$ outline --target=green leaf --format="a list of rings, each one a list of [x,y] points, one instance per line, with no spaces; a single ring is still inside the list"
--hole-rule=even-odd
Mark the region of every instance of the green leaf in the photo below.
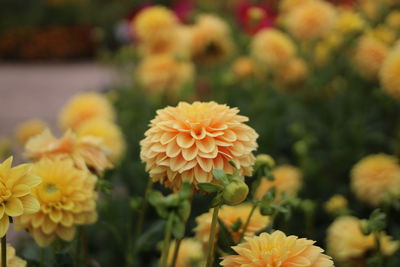
[[[180,198],[186,199],[190,197],[193,191],[192,185],[188,183],[183,183],[179,192],[179,193]]]
[[[239,217],[234,224],[232,226],[232,228],[231,226],[233,232],[238,232],[243,223],[242,222],[242,221]]]
[[[189,218],[191,210],[191,206],[189,201],[188,200],[184,200],[180,205],[178,209],[178,214],[182,221],[186,221]]]
[[[218,193],[213,199],[211,202],[210,206],[214,208],[215,207],[221,205],[223,202],[222,193]]]
[[[226,174],[224,170],[220,169],[213,169],[212,173],[213,173],[214,178],[219,182],[225,185],[225,184],[229,183],[229,181]]]
[[[183,220],[178,216],[175,214],[173,218],[173,223],[172,232],[173,236],[177,239],[183,238],[185,233],[185,224]]]
[[[198,183],[198,187],[203,191],[210,193],[214,193],[217,192],[222,191],[224,187],[220,185],[209,183]]]
[[[132,210],[136,211],[141,207],[143,199],[142,197],[136,196],[137,197],[132,197],[129,203],[129,204],[132,209]]]
[[[146,251],[156,247],[157,242],[162,239],[163,234],[165,226],[165,221],[163,220],[158,220],[149,227],[139,238],[137,242],[137,248],[141,251]]]
[[[223,220],[218,219],[219,229],[218,237],[217,244],[218,242],[218,247],[225,252],[231,254],[235,254],[235,253],[231,247],[235,245],[234,240],[233,242],[232,234],[226,226],[222,221]]]

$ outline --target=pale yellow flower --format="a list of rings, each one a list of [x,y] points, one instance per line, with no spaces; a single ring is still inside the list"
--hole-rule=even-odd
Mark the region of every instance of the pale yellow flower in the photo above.
[[[400,98],[400,47],[397,47],[390,52],[383,63],[382,67],[380,71],[380,81],[383,89],[386,93],[399,100]]]
[[[234,61],[232,67],[232,71],[235,76],[236,77],[240,79],[245,79],[251,77],[255,74],[255,68],[254,61],[250,58],[245,56],[241,56],[243,57],[240,57]]]
[[[388,47],[382,42],[375,38],[368,36],[362,36],[358,41],[353,58],[354,65],[357,72],[365,78],[368,79],[372,79],[376,78],[383,63],[389,51]]]
[[[47,124],[41,120],[37,119],[31,119],[33,120],[29,120],[22,123],[17,127],[15,135],[16,135],[17,139],[20,143],[20,144],[25,145],[28,140],[32,137],[43,132],[47,127]]]
[[[228,206],[226,205],[222,206],[219,212],[218,217],[224,224],[229,230],[232,230],[232,226],[240,220],[242,224],[240,228],[236,231],[232,231],[233,238],[235,242],[238,242],[246,221],[252,209],[252,205],[248,203],[244,203],[236,206]],[[197,226],[194,229],[195,234],[195,238],[202,242],[203,244],[207,244],[211,229],[212,215],[213,211],[211,208],[210,211],[199,216],[196,219]],[[269,217],[261,215],[259,209],[256,209],[245,232],[245,236],[252,236],[257,232],[268,226],[269,222],[270,222]],[[219,226],[217,226],[217,233],[219,230]]]
[[[275,29],[266,29],[258,32],[254,37],[251,44],[251,52],[252,56],[260,65],[262,67],[275,71],[275,70],[283,67],[289,61],[294,57],[296,52],[294,44],[290,38],[287,35],[280,31]]]
[[[87,93],[81,93],[76,95],[71,99],[68,102],[63,108],[59,116],[59,120],[60,126],[64,129],[73,129],[75,128],[84,121],[96,118],[101,118],[114,121],[115,117],[115,112],[111,104],[105,96],[99,93],[91,92]]]
[[[348,202],[346,198],[342,195],[338,194],[336,194],[330,198],[324,205],[325,210],[329,213],[334,214],[336,214],[341,211],[347,208]]]
[[[34,164],[33,173],[42,179],[42,183],[33,190],[33,194],[39,201],[41,206],[39,211],[30,215],[24,215],[17,218],[16,223],[18,229],[27,229],[38,245],[44,247],[48,245],[54,240],[56,236],[66,241],[71,241],[74,236],[76,226],[94,223],[97,219],[96,206],[96,200],[97,196],[95,190],[96,177],[85,170],[77,169],[71,159],[65,158],[56,158],[52,159],[44,158]]]
[[[323,254],[324,250],[319,247],[314,245],[315,241],[310,240],[291,235],[292,236],[286,236],[282,231],[275,231],[272,233],[261,233],[259,236],[247,237],[246,241],[232,248],[238,255],[232,255],[224,256],[221,265],[229,267],[252,266],[256,267],[267,266],[283,266],[322,267],[333,267],[334,263],[329,256]]]
[[[193,238],[184,238],[181,242],[179,249],[176,263],[175,267],[196,267],[194,266],[200,267],[201,262],[205,256],[203,251],[202,244],[197,240]],[[170,247],[168,259],[168,264],[172,264],[173,255],[175,250],[176,242],[173,242]]]
[[[190,53],[193,60],[197,62],[205,64],[210,63],[214,63],[225,59],[231,55],[234,49],[234,45],[228,24],[223,20],[216,16],[208,14],[203,14],[196,17],[196,22],[192,28],[190,47]]]
[[[314,40],[320,38],[330,32],[334,28],[337,15],[336,12],[335,7],[329,3],[321,0],[312,0],[314,1],[309,1],[293,9],[288,13],[286,18],[285,23],[290,33],[297,39],[303,41],[309,41]]]
[[[148,93],[153,94],[167,93],[172,94],[178,94],[181,89],[193,82],[195,73],[194,66],[191,62],[177,59],[177,58],[169,54],[163,54],[161,55],[155,55],[147,57],[139,64],[136,75],[139,83]]]
[[[393,194],[397,195],[400,194],[400,167],[396,158],[385,154],[373,154],[375,155],[370,155],[360,160],[351,170],[351,187],[356,196],[361,200],[375,206],[381,203],[389,194]]]
[[[13,158],[10,157],[0,164],[0,237],[3,237],[7,232],[9,228],[9,221],[11,216],[17,218],[25,214],[31,214],[36,212],[40,209],[40,204],[32,192],[37,185],[41,183],[41,179],[32,173],[32,164],[22,164],[15,167],[11,167]]]
[[[301,187],[302,183],[302,175],[299,169],[293,166],[289,165],[281,165],[272,170],[272,175],[274,176],[274,180],[270,181],[265,178],[263,178],[260,184],[256,190],[255,199],[262,199],[265,194],[272,188],[275,187],[277,199],[279,199],[284,192],[288,197],[296,196]]]
[[[16,253],[15,249],[11,244],[7,243],[6,254],[7,258],[7,262],[6,263],[7,267],[23,267],[27,266],[27,262],[16,255]],[[0,263],[2,258],[0,254]],[[1,244],[0,247],[1,249]]]
[[[146,169],[153,181],[159,181],[167,187],[176,190],[180,188],[181,183],[185,181],[191,183],[196,187],[198,182],[215,182],[211,172],[214,168],[223,169],[229,173],[233,173],[233,168],[228,161],[234,161],[240,173],[244,175],[251,175],[254,158],[252,153],[257,147],[256,139],[258,135],[252,128],[243,123],[249,120],[244,116],[238,115],[239,109],[231,108],[226,105],[221,105],[214,102],[195,102],[191,104],[181,101],[176,107],[167,107],[157,111],[157,116],[150,122],[150,128],[145,132],[145,137],[141,142],[141,160],[146,163]]]
[[[329,226],[327,236],[327,252],[336,260],[340,262],[344,262],[364,257],[368,251],[374,249],[376,245],[373,234],[366,236],[361,232],[360,221],[358,218],[351,216],[340,216]],[[397,250],[399,246],[398,242],[393,241],[391,237],[387,236],[385,233],[381,233],[380,236],[381,246],[381,250],[383,254],[388,256],[393,254]]]
[[[112,122],[107,120],[99,119],[94,119],[85,122],[80,125],[75,131],[78,137],[79,138],[83,138],[86,136],[93,136],[102,139],[103,143],[111,152],[109,156],[113,163],[117,163],[121,157],[124,153],[126,148],[126,144],[121,130],[119,126]]]
[[[30,139],[25,146],[25,155],[34,160],[38,160],[44,157],[58,157],[71,158],[79,169],[85,169],[92,168],[98,172],[101,172],[108,168],[113,167],[109,159],[111,152],[104,144],[104,142],[100,137],[90,136],[77,137],[75,133],[68,131],[59,139],[55,138],[47,128],[44,132]]]

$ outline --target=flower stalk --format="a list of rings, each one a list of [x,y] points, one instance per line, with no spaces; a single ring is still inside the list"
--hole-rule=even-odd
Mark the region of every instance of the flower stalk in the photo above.
[[[214,243],[216,232],[216,228],[218,220],[218,213],[221,206],[222,205],[216,205],[218,206],[214,207],[212,220],[211,224],[211,228],[208,245],[207,260],[207,262],[206,267],[211,267],[213,263],[214,253],[214,249],[215,241]]]
[[[171,239],[172,229],[173,225],[174,213],[171,212],[168,217],[167,223],[166,225],[164,237],[162,254],[161,259],[161,266],[164,267],[168,267],[168,258],[169,250]]]
[[[1,239],[1,249],[2,265],[0,266],[5,267],[7,266],[7,238],[5,234]]]

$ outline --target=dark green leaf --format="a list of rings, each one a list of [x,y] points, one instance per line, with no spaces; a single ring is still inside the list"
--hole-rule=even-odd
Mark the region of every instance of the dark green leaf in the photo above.
[[[203,191],[204,191],[208,193],[213,193],[221,191],[224,187],[220,185],[209,183],[198,183],[198,187]]]

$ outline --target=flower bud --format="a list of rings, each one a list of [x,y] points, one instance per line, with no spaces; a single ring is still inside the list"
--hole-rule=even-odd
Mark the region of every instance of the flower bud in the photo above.
[[[273,168],[275,166],[275,162],[273,158],[270,155],[266,154],[258,154],[256,157],[256,161],[255,163],[257,166],[266,165],[270,168]]]
[[[249,190],[248,186],[241,180],[234,177],[233,181],[224,188],[222,196],[225,203],[229,205],[237,205],[244,201],[246,198],[248,194]]]
[[[371,231],[368,220],[364,219],[360,221],[360,228],[362,232],[364,235],[368,235],[371,234]]]

